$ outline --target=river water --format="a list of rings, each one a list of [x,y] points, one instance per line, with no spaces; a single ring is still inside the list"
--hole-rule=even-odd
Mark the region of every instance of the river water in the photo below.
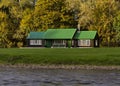
[[[0,68],[0,86],[120,86],[120,71],[112,70],[113,71],[103,70],[76,70],[54,69],[30,69],[14,68]]]

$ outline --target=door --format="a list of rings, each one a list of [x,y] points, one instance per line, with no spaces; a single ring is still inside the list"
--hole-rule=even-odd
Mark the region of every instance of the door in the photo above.
[[[46,40],[45,47],[51,47],[52,45],[52,40]]]

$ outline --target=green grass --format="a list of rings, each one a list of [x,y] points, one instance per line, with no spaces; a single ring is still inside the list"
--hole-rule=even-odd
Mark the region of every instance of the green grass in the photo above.
[[[42,48],[34,49],[36,48],[30,49],[21,49],[15,48],[5,49],[1,48],[0,51],[0,63],[3,64],[21,64],[19,63],[26,64],[53,64],[58,65],[56,64],[71,65],[120,65],[120,48]]]

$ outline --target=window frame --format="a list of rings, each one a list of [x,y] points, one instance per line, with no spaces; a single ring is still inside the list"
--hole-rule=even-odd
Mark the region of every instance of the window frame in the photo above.
[[[53,45],[65,45],[65,40],[54,40],[53,43]]]
[[[78,46],[90,46],[91,42],[90,44],[90,40],[78,40]]]
[[[42,45],[42,40],[30,40],[30,45]]]

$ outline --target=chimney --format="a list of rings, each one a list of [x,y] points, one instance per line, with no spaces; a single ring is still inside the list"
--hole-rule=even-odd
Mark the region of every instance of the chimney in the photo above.
[[[80,33],[80,26],[79,22],[77,27],[78,33]]]

